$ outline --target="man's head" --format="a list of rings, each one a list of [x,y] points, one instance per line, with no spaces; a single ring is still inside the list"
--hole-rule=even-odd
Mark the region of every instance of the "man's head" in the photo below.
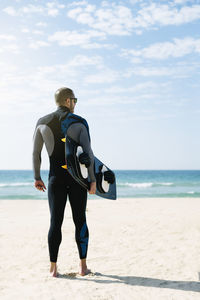
[[[74,108],[77,101],[77,98],[75,98],[74,92],[70,89],[66,87],[61,87],[63,88],[59,88],[55,93],[55,101],[58,107],[59,106],[65,106],[69,108],[72,113],[74,112]]]

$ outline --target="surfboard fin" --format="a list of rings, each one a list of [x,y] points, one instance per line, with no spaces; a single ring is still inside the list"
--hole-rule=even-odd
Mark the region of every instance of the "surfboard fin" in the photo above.
[[[67,169],[67,165],[64,165],[60,167],[63,167],[61,168]]]
[[[61,141],[66,142],[66,138],[62,138]]]

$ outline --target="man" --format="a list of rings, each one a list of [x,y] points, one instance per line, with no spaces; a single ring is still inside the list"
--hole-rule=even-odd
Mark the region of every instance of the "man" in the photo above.
[[[50,272],[52,276],[57,277],[57,266],[56,266],[59,248],[62,238],[61,226],[63,221],[66,202],[68,195],[71,207],[73,219],[76,231],[75,236],[80,259],[80,267],[79,274],[83,276],[91,272],[87,267],[86,260],[87,254],[89,233],[86,221],[86,215],[85,215],[87,200],[87,190],[77,183],[67,171],[61,167],[65,164],[65,145],[62,140],[66,133],[63,129],[63,125],[68,116],[75,118],[75,122],[67,129],[67,135],[81,145],[86,156],[90,163],[88,170],[91,183],[89,193],[95,195],[96,187],[96,181],[94,171],[94,156],[90,144],[89,128],[85,119],[73,114],[77,99],[71,89],[65,87],[57,90],[55,94],[55,101],[57,105],[57,110],[39,119],[36,126],[33,141],[33,167],[35,182],[35,187],[39,190],[44,192],[46,188],[40,176],[41,153],[44,142],[48,153],[50,162],[50,166],[48,184],[48,200],[51,218],[50,219],[50,226],[48,234],[48,242],[50,261]]]

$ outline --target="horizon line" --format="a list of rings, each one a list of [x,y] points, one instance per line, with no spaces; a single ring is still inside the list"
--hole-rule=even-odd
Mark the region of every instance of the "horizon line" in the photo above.
[[[200,169],[111,169],[114,171],[200,171]],[[31,169],[0,169],[0,171],[34,171]],[[49,169],[42,169],[39,171],[49,171]]]

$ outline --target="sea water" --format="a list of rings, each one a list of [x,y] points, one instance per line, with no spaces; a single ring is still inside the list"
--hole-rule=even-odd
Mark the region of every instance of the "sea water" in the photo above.
[[[115,170],[117,185],[117,198],[123,198],[162,197],[200,197],[200,170]],[[34,187],[33,172],[30,170],[0,170],[0,199],[8,199],[12,200],[23,199],[33,199],[37,200],[42,199],[47,200],[47,191],[43,192],[39,191]],[[41,176],[46,186],[48,186],[48,171],[41,170]],[[103,199],[93,195],[89,195],[88,199]]]

